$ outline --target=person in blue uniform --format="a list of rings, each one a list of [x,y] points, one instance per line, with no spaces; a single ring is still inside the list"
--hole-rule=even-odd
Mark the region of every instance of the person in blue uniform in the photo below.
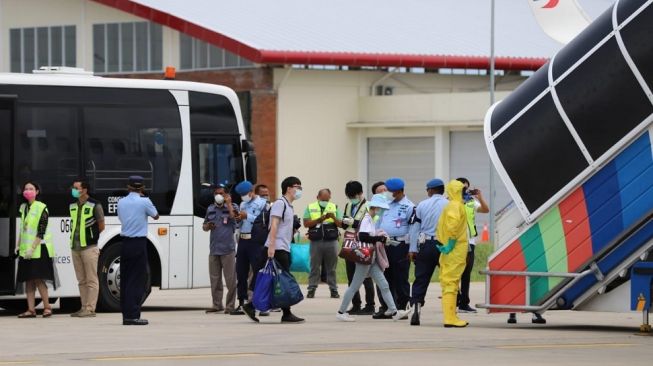
[[[141,318],[141,303],[146,290],[148,263],[147,245],[148,217],[158,220],[159,214],[151,200],[144,196],[145,188],[142,176],[129,176],[128,181],[128,195],[119,200],[117,207],[118,217],[121,224],[121,237],[122,241],[121,252],[121,265],[120,298],[123,321],[123,325],[147,325],[149,321]]]

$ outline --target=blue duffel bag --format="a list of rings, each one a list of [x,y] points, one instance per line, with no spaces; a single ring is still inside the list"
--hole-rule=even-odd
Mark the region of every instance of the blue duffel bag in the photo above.
[[[252,303],[256,309],[263,312],[268,311],[272,308],[273,294],[275,283],[275,278],[277,274],[274,262],[272,259],[268,259],[266,264],[257,274],[255,286],[252,297]]]
[[[274,263],[276,274],[273,279],[274,283],[274,289],[272,297],[272,307],[277,308],[286,308],[294,305],[302,301],[304,297],[298,284],[294,277],[291,273],[280,268],[280,267],[276,261]]]

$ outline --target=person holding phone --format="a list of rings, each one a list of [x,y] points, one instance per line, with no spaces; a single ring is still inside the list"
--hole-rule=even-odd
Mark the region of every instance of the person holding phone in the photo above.
[[[219,184],[214,189],[214,202],[207,209],[205,219],[202,227],[204,231],[210,231],[209,274],[210,278],[212,301],[212,306],[205,313],[213,313],[222,312],[235,315],[240,311],[235,309],[235,303],[237,288],[235,240],[234,235],[236,228],[236,219],[239,215],[237,206],[231,202],[231,198],[223,184]],[[227,286],[226,307],[222,305],[223,297],[223,275]]]

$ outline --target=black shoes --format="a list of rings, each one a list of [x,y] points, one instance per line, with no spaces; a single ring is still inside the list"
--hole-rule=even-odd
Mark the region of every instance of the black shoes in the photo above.
[[[537,313],[533,313],[532,323],[535,324],[546,324],[546,319],[541,316],[541,315]]]
[[[383,308],[379,308],[379,310],[378,312],[373,314],[372,318],[375,319],[392,319],[392,314],[386,314],[387,310],[388,309]]]
[[[336,299],[340,298],[340,296],[337,290],[331,290],[330,293],[330,297]]]
[[[314,289],[308,289],[307,296],[305,297],[310,298],[314,298],[315,296],[315,294],[316,290]]]
[[[288,314],[281,317],[281,323],[301,323],[305,321],[305,319],[301,318],[298,317],[291,313]]]
[[[348,314],[353,315],[361,315],[362,310],[360,306],[361,305],[352,305],[352,306],[347,312]],[[372,314],[374,312],[373,310]]]
[[[361,309],[360,310],[358,314],[361,315],[373,315],[375,311],[375,307],[372,305],[367,305]]]
[[[419,326],[420,324],[420,311],[421,305],[420,303],[416,303],[414,306],[414,310],[410,323],[411,326]]]
[[[248,303],[244,305],[243,304],[242,309],[249,318],[253,321],[258,323],[260,321],[259,320],[256,316],[256,311],[252,304],[250,303]]]
[[[123,325],[147,325],[149,324],[148,320],[144,319],[123,319]]]
[[[243,315],[245,314],[243,310],[242,311],[242,306],[238,306],[238,307],[230,311],[229,312],[230,315]]]
[[[515,324],[517,323],[516,314],[517,313],[510,313],[507,322],[509,324]]]
[[[477,313],[477,310],[468,305],[462,305],[458,307],[458,312],[461,313]]]

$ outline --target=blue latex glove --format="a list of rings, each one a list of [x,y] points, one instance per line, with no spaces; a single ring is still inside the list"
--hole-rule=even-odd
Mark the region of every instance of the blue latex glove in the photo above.
[[[442,254],[449,254],[454,248],[456,241],[456,239],[449,239],[447,244],[445,245],[438,245],[437,248]]]

